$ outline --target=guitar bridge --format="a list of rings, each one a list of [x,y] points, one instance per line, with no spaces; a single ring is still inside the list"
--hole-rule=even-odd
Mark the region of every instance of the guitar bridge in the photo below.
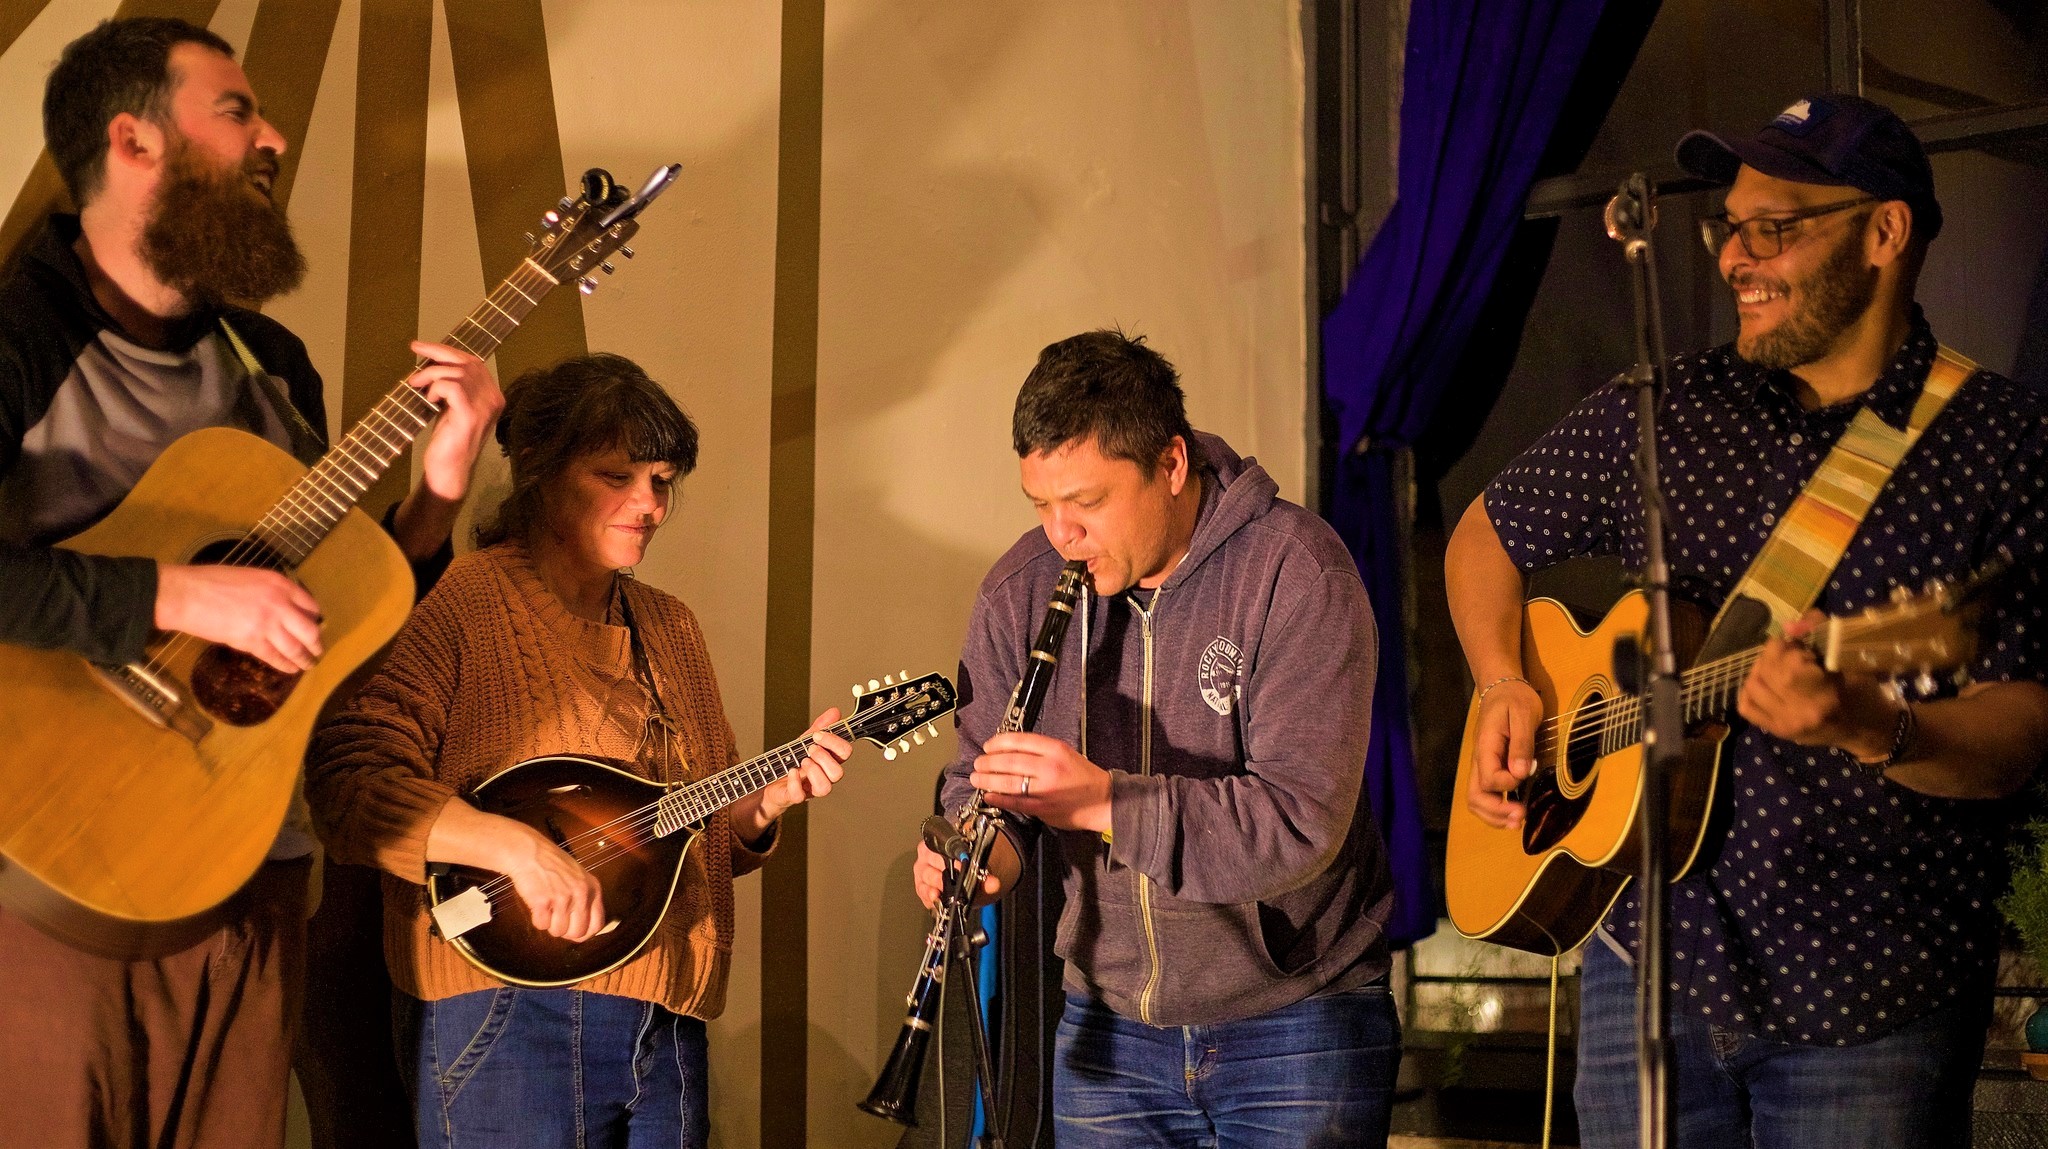
[[[115,695],[153,724],[180,734],[195,744],[211,730],[212,722],[196,707],[192,706],[173,679],[148,667],[130,663],[90,663],[89,667],[95,678]]]

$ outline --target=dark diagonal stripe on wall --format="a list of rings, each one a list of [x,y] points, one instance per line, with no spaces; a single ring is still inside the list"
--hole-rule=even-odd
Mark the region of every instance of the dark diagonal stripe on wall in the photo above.
[[[415,360],[408,343],[418,334],[428,97],[433,0],[363,0],[360,25],[349,254],[342,427],[348,427],[410,371]],[[402,461],[363,498],[362,505],[374,515],[403,496],[411,480]]]
[[[539,216],[564,195],[564,163],[554,100],[545,28],[540,0],[444,0],[479,247],[487,283],[496,283],[529,253],[523,235],[537,228]],[[545,366],[588,349],[579,292],[565,283],[500,348],[497,358],[501,381],[509,382],[527,369]],[[614,172],[623,181],[634,181],[646,173]]]
[[[263,107],[263,115],[289,143],[274,185],[273,198],[281,208],[288,207],[340,8],[340,0],[262,0],[244,52],[244,68]]]
[[[803,730],[810,720],[817,346],[819,310],[820,194],[824,28],[824,0],[786,0],[782,5],[776,247],[773,328],[764,737],[773,746]],[[763,871],[761,1124],[763,1149],[802,1149],[807,1143],[808,928],[807,811],[801,805],[784,815],[777,857]]]

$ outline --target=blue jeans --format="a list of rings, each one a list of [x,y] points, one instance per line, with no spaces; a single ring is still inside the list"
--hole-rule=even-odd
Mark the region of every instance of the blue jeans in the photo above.
[[[1679,1011],[1671,1026],[1678,1144],[1689,1149],[1845,1149],[1950,1147],[1966,1149],[1970,1141],[1972,1095],[1989,1019],[1989,1000],[1942,1009],[1876,1041],[1845,1047],[1795,1046],[1725,1029]],[[1583,965],[1576,1102],[1583,1149],[1630,1149],[1639,1144],[1634,971],[1597,936],[1587,944]]]
[[[1212,1025],[1159,1028],[1121,1017],[1102,1004],[1069,990],[1056,1038],[1053,1087],[1057,1142],[1061,1149],[1127,1149],[1134,1146],[1282,1149],[1298,1146],[1381,1146],[1386,1142],[1393,1088],[1400,1057],[1399,1023],[1385,982],[1355,990],[1318,996],[1260,1016]]]
[[[415,1097],[418,1144],[453,1149],[698,1149],[708,1143],[707,1049],[704,1023],[640,1000],[568,989],[541,990],[505,987],[419,1004],[410,1039],[416,1047]]]

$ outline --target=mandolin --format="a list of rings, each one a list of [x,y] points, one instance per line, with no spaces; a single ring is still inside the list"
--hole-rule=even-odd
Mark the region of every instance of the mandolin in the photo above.
[[[662,786],[605,761],[573,755],[542,756],[519,762],[477,785],[468,797],[481,810],[519,820],[546,835],[598,879],[608,920],[596,935],[576,944],[537,929],[508,879],[484,870],[438,864],[430,867],[426,893],[435,932],[480,971],[509,984],[532,987],[563,986],[596,977],[633,959],[652,939],[671,903],[688,853],[712,814],[798,769],[812,742],[808,735],[698,781]],[[874,742],[889,759],[938,733],[932,722],[955,709],[954,685],[939,673],[891,676],[856,691],[856,712],[828,729],[848,739]]]
[[[288,573],[308,588],[323,608],[325,654],[304,674],[283,674],[250,656],[182,634],[157,632],[139,662],[95,665],[67,651],[0,647],[0,903],[66,944],[118,959],[161,955],[191,945],[215,927],[212,912],[255,874],[284,822],[313,725],[331,693],[394,637],[415,599],[412,575],[400,551],[356,503],[439,414],[439,405],[400,381],[310,469],[260,437],[230,428],[204,428],[173,441],[107,517],[59,546],[88,554],[148,557],[167,564],[208,563],[265,567]],[[581,195],[546,212],[532,251],[443,341],[486,358],[554,286],[574,280],[587,292],[638,227],[635,216],[675,178],[672,164],[630,195],[599,168],[585,174]]]
[[[1640,865],[1638,814],[1642,787],[1644,711],[1638,696],[1620,690],[1611,673],[1615,640],[1643,633],[1649,606],[1639,591],[1619,601],[1592,631],[1582,630],[1564,605],[1544,598],[1526,603],[1523,621],[1524,675],[1541,699],[1545,716],[1535,736],[1536,769],[1511,796],[1527,805],[1522,826],[1500,830],[1481,821],[1463,802],[1472,774],[1479,705],[1476,693],[1468,713],[1448,831],[1445,897],[1450,918],[1462,935],[1546,956],[1575,949],[1598,926]],[[1890,603],[1827,620],[1803,639],[1827,670],[1883,678],[1917,676],[1924,692],[1933,689],[1933,675],[1966,665],[1977,650],[1978,593],[1994,576],[1989,573],[1971,580],[1932,584],[1923,594],[1897,593]],[[1717,803],[1721,750],[1741,687],[1764,647],[1727,642],[1722,627],[1680,683],[1687,739],[1682,761],[1668,782],[1668,868],[1675,882],[1704,855]],[[1675,644],[1682,661],[1703,630],[1697,613],[1673,605]]]

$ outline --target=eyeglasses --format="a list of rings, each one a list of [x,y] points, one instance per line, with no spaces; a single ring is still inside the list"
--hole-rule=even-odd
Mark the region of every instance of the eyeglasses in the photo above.
[[[1776,257],[1793,241],[1804,221],[1879,201],[1874,195],[1804,209],[1785,214],[1761,215],[1738,221],[1730,220],[1723,214],[1700,220],[1700,236],[1710,254],[1718,258],[1731,237],[1738,237],[1745,252],[1755,260],[1766,260]]]

